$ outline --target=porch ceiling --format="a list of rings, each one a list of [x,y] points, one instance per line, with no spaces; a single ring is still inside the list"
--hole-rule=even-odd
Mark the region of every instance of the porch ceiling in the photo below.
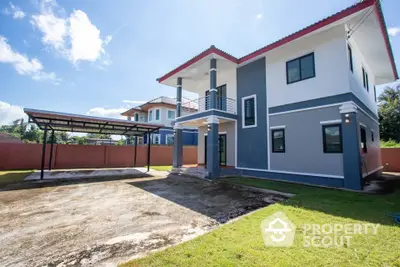
[[[190,126],[192,127],[196,127],[207,126],[208,122],[207,123],[207,118],[199,118],[193,120],[181,122],[179,123],[184,127]],[[234,122],[234,120],[224,118],[220,117],[218,117],[219,122],[220,124],[225,123]]]

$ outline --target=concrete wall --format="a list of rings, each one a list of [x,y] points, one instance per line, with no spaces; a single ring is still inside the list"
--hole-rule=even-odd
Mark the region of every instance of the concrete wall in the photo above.
[[[235,122],[228,122],[226,123],[220,123],[219,126],[219,133],[222,134],[226,134],[227,141],[226,148],[227,157],[227,161],[226,165],[229,166],[235,166],[235,130]],[[205,134],[207,134],[207,126],[203,126],[198,128],[198,152],[197,156],[199,165],[200,164],[205,164],[205,157],[204,159],[205,151]]]
[[[375,101],[375,97],[374,86],[376,83],[374,74],[371,70],[370,66],[370,62],[367,62],[365,58],[360,51],[354,38],[349,38],[348,43],[352,49],[353,68],[353,72],[350,71],[349,64],[347,68],[350,86],[351,91],[370,109],[377,115],[377,105]],[[368,75],[369,87],[369,92],[363,85],[362,66],[365,69]]]
[[[53,145],[53,169],[86,168],[132,167],[134,160],[134,146],[101,146],[79,145]],[[0,146],[0,170],[40,169],[41,163],[42,144],[24,144],[2,143]],[[151,146],[151,165],[155,166],[160,165],[172,165],[173,151],[173,146]],[[183,160],[184,164],[197,164],[197,148],[193,146],[183,148]],[[145,166],[147,163],[147,146],[137,146],[137,167]],[[46,168],[48,168],[48,164],[50,152],[50,145],[46,146]]]
[[[238,112],[237,129],[237,167],[263,169],[267,169],[268,165],[267,119],[267,100],[266,91],[267,93],[266,81],[265,62],[265,57],[237,69],[237,108]],[[257,95],[256,105],[257,127],[247,128],[242,128],[242,98],[253,94]]]
[[[343,160],[342,153],[334,154],[323,152],[323,139],[321,122],[341,119],[338,107],[330,107],[328,108],[316,109],[304,111],[298,111],[285,114],[273,115],[269,116],[270,127],[285,125],[285,153],[272,153],[272,148],[270,148],[270,155],[271,171],[283,171],[330,175],[343,176]],[[270,142],[272,143],[272,137]]]
[[[366,126],[367,153],[360,152],[364,159],[364,163],[362,167],[362,173],[365,174],[375,170],[382,166],[381,153],[380,143],[379,126],[377,122],[373,120],[368,116],[363,113],[364,112],[359,111],[358,113],[359,123]],[[373,130],[374,136],[374,142],[372,142],[372,137],[371,133]],[[359,136],[359,140],[361,141],[361,136]]]
[[[339,26],[329,31],[315,34],[291,43],[267,53],[266,58],[266,69],[268,100],[268,107],[273,107],[303,101],[335,95],[349,92],[348,69],[347,53],[345,31],[344,26]],[[315,71],[315,77],[305,80],[289,84],[287,84],[286,73],[286,62],[310,53],[314,51]]]

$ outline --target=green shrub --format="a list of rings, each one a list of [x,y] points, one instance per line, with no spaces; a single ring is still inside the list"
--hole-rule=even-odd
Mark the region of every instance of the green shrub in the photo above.
[[[400,143],[398,143],[394,140],[389,139],[391,140],[387,141],[381,141],[381,147],[384,148],[400,148]]]

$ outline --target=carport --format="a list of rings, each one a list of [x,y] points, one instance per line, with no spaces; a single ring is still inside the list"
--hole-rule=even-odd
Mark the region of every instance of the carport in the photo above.
[[[135,148],[134,161],[133,167],[136,167],[137,137],[147,135],[149,140],[151,140],[151,134],[157,132],[163,125],[131,121],[118,119],[97,117],[84,115],[65,113],[51,111],[32,109],[26,109],[24,111],[29,117],[29,123],[35,123],[40,129],[44,131],[43,140],[41,166],[41,173],[40,178],[43,179],[45,162],[47,137],[49,131],[51,131],[51,145],[49,161],[49,170],[51,170],[54,139],[54,135],[55,131],[70,132],[89,133],[123,135],[130,137],[134,136],[135,140],[134,144]],[[150,164],[150,151],[151,142],[147,142],[147,169],[149,172]]]

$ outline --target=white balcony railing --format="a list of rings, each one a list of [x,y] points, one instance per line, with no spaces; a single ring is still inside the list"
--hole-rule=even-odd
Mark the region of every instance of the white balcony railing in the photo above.
[[[189,113],[193,113],[202,112],[211,109],[211,101],[210,96],[206,96],[201,98],[182,103],[182,115],[188,114]],[[223,97],[217,96],[216,103],[216,109],[219,110],[229,113],[234,114],[236,114],[236,100],[232,99],[233,98]]]

